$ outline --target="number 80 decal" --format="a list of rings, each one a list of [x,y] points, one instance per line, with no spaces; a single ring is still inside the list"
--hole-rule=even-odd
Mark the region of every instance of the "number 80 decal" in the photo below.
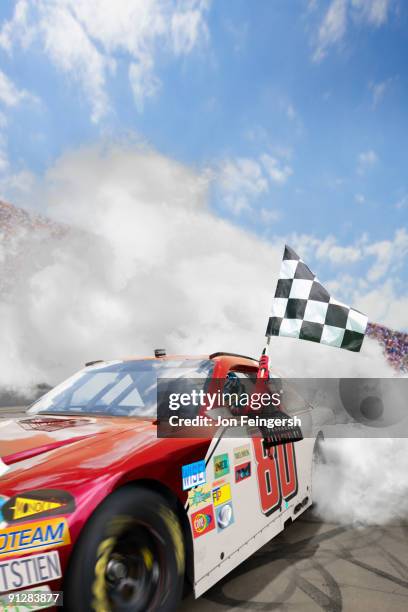
[[[282,445],[272,447],[268,450],[264,448],[263,438],[253,438],[253,444],[257,467],[257,472],[261,507],[264,514],[268,516],[281,506],[283,500],[288,501],[296,495],[298,490],[298,482],[294,444],[289,442]]]

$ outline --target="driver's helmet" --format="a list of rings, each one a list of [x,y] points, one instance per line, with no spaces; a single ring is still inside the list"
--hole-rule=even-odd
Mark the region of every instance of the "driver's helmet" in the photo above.
[[[241,389],[241,385],[240,380],[238,376],[235,372],[230,372],[227,374],[226,381],[224,387],[224,392],[229,393],[239,393]]]

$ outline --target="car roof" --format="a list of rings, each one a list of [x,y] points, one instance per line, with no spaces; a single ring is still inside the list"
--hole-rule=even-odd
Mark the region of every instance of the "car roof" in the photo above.
[[[140,361],[144,360],[159,361],[190,360],[206,359],[211,360],[228,362],[228,364],[240,364],[246,366],[257,366],[259,361],[249,356],[228,352],[216,352],[209,355],[208,354],[188,355],[168,355],[157,357],[151,355],[145,356],[128,356],[119,360],[122,361]],[[106,361],[101,359],[88,362],[84,365],[95,365],[98,363],[103,363]]]

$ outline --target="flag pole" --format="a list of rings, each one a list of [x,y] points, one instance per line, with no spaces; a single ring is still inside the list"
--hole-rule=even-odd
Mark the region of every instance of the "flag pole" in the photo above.
[[[263,379],[268,378],[269,374],[269,360],[268,349],[270,344],[271,336],[268,336],[259,361],[259,367],[257,377]]]

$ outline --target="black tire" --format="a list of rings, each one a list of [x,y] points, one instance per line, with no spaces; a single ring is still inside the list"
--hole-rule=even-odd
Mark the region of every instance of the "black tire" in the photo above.
[[[185,565],[185,550],[182,532],[176,514],[159,494],[145,488],[128,486],[111,494],[94,513],[83,530],[72,554],[64,582],[64,609],[70,612],[170,612],[176,610],[182,597]]]

